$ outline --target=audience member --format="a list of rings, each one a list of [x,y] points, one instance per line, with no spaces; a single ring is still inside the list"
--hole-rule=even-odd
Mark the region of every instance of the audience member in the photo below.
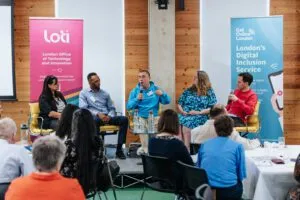
[[[30,173],[34,170],[33,163],[31,158],[23,146],[14,144],[15,140],[14,138],[16,134],[17,130],[16,124],[12,119],[8,118],[0,119],[0,148],[1,146],[0,157],[0,200],[4,199],[4,195],[8,187],[12,180],[20,176],[26,175]]]
[[[150,138],[149,143],[149,154],[155,156],[166,157],[174,161],[178,160],[190,165],[194,165],[190,155],[182,141],[178,139],[179,127],[179,122],[177,113],[170,109],[166,109],[168,110],[163,111],[159,120],[158,125],[158,133],[156,137]]]
[[[52,75],[48,75],[44,80],[42,92],[39,98],[39,102],[40,112],[39,116],[43,118],[43,121],[39,119],[40,126],[42,122],[42,128],[47,129],[52,129],[56,130],[57,126],[58,120],[61,116],[61,113],[65,107],[66,103],[67,104],[65,99],[62,93],[58,91],[59,86],[58,85],[58,78]]]
[[[299,154],[296,160],[295,166],[294,169],[294,177],[295,179],[298,183],[299,184],[289,189],[288,196],[287,194],[286,200],[299,200],[300,198],[300,154]]]
[[[75,105],[71,104],[68,104],[64,109],[61,115],[61,118],[59,119],[57,128],[56,133],[56,137],[57,135],[60,139],[64,140],[70,137],[71,135],[71,128],[72,124],[73,114],[79,107]]]
[[[191,87],[184,91],[182,95],[179,98],[178,102],[179,118],[179,122],[182,127],[179,129],[183,132],[179,134],[182,136],[185,144],[189,151],[190,145],[191,133],[191,129],[203,124],[209,119],[208,115],[210,107],[212,107],[217,102],[215,94],[213,90],[208,76],[206,72],[202,71],[197,71],[197,75],[194,78],[194,83]]]
[[[228,103],[226,107],[226,110],[227,108],[229,114],[234,121],[234,126],[236,127],[245,126],[245,116],[248,115],[252,115],[255,109],[258,100],[257,96],[254,91],[250,88],[250,86],[253,81],[253,77],[250,73],[246,72],[245,73],[241,73],[238,75],[237,88],[234,92],[234,93],[229,95],[228,99]]]
[[[219,104],[217,104],[211,108],[210,113],[210,119],[206,121],[206,123],[205,124],[195,128],[191,130],[191,139],[192,143],[201,144],[208,140],[209,139],[213,138],[218,137],[214,126],[214,122],[216,118],[223,115],[227,115],[227,113],[226,109],[223,105]],[[253,149],[258,147],[261,145],[259,140],[257,139],[252,139],[254,140],[244,138],[240,136],[240,134],[235,130],[233,130],[233,131],[228,137],[233,140],[243,145],[244,149]]]
[[[34,143],[32,152],[33,161],[37,171],[27,176],[20,178],[15,179],[11,184],[6,194],[6,200],[24,200],[22,199],[38,200],[42,199],[47,200],[65,200],[63,199],[81,200],[85,199],[83,192],[77,180],[73,179],[68,179],[63,177],[58,173],[65,154],[65,146],[60,139],[55,136],[46,136],[38,138]]]
[[[95,163],[99,162],[103,165],[103,154],[104,150],[102,141],[99,136],[97,136],[96,126],[95,125],[92,114],[86,109],[80,109],[75,111],[73,115],[72,126],[72,130],[71,137],[67,139],[65,143],[67,148],[66,155],[64,160],[60,171],[63,176],[73,178],[77,178],[82,187],[85,194],[88,194],[92,186],[91,184],[93,177],[93,167]]]
[[[100,88],[100,77],[95,73],[93,72],[88,74],[87,78],[89,83],[90,88],[82,90],[79,97],[79,107],[87,109],[91,112],[95,120],[97,127],[102,126],[106,124],[120,126],[120,130],[118,136],[118,141],[116,153],[116,157],[122,159],[126,159],[122,149],[122,145],[126,143],[126,137],[128,126],[128,121],[127,117],[123,116],[116,116],[115,108],[112,100],[110,96],[107,92]]]
[[[241,199],[243,191],[242,179],[246,178],[245,156],[244,149],[242,145],[230,139],[229,137],[233,130],[233,120],[228,116],[223,115],[215,119],[214,124],[218,137],[209,140],[202,144],[199,150],[198,157],[197,166],[204,169],[207,173],[209,181],[210,186],[216,189],[216,196],[217,200],[229,200]]]
[[[150,80],[150,74],[148,70],[140,70],[138,74],[138,83],[134,89],[130,93],[127,105],[127,109],[131,110],[138,109],[138,116],[140,117],[139,124],[134,124],[139,127],[139,135],[142,146],[138,149],[137,153],[139,154],[144,153],[148,153],[148,142],[149,138],[148,133],[148,120],[149,112],[152,111],[154,115],[155,119],[155,126],[157,126],[158,118],[159,104],[170,104],[170,97],[151,81]]]

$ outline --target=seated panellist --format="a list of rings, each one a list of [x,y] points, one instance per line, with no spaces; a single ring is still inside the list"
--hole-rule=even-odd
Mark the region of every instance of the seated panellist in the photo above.
[[[252,115],[255,109],[258,100],[257,96],[254,91],[250,88],[250,86],[253,81],[253,76],[249,73],[245,72],[247,73],[241,73],[238,75],[237,88],[233,93],[229,95],[228,99],[228,103],[226,107],[226,110],[227,108],[229,114],[234,121],[234,126],[236,127],[245,126],[245,117],[248,115]]]
[[[223,105],[219,104],[217,104],[211,108],[210,113],[210,118],[205,124],[192,129],[191,134],[191,141],[192,143],[201,144],[208,140],[209,139],[218,137],[218,136],[215,129],[214,124],[215,119],[220,116],[227,115],[227,113],[226,109]],[[233,130],[231,134],[228,137],[233,140],[241,144],[242,144],[245,149],[253,149],[258,147],[261,145],[259,140],[257,139],[248,139],[241,137],[239,133],[237,131]]]
[[[165,92],[153,82],[149,80],[151,79],[150,74],[148,70],[140,70],[138,74],[138,83],[134,89],[130,93],[127,104],[127,110],[137,110],[137,114],[139,118],[138,122],[134,122],[134,126],[138,126],[140,128],[134,133],[139,134],[141,143],[141,147],[137,150],[138,154],[144,153],[148,153],[148,145],[149,135],[151,131],[148,131],[154,127],[149,127],[154,125],[156,127],[159,119],[158,115],[159,109],[160,104],[165,104],[163,105],[169,104],[171,99],[166,92]],[[151,111],[154,117],[153,124],[149,123],[149,118]]]
[[[42,93],[40,94],[39,101],[39,105],[40,111],[39,116],[44,119],[42,121],[39,117],[39,122],[40,126],[42,123],[42,128],[47,129],[55,129],[56,131],[58,121],[61,116],[61,114],[67,103],[63,95],[59,90],[58,92],[59,86],[57,77],[53,76],[54,75],[50,75],[45,77],[43,85]]]
[[[16,124],[12,119],[8,118],[0,119],[0,161],[0,200],[4,199],[4,195],[7,189],[9,184],[17,177],[26,175],[30,173],[34,170],[32,159],[23,146],[14,144],[15,142],[15,137],[17,130]]]
[[[33,148],[32,153],[33,161],[37,171],[32,173],[28,176],[23,177],[15,179],[10,185],[5,197],[6,200],[19,200],[23,199],[38,200],[42,199],[47,200],[62,200],[66,199],[81,200],[85,199],[84,195],[79,183],[76,179],[71,179],[65,178],[59,174],[59,170],[63,161],[65,153],[65,146],[59,138],[55,136],[45,136],[36,140],[33,144]]]
[[[122,159],[126,159],[122,149],[122,145],[126,143],[126,137],[128,126],[128,121],[127,117],[123,116],[116,116],[116,110],[112,100],[109,93],[100,88],[100,77],[95,73],[93,72],[88,74],[87,79],[89,83],[90,88],[85,89],[80,92],[79,99],[79,107],[81,108],[88,109],[92,114],[94,118],[97,127],[105,125],[115,125],[120,126],[120,130],[118,136],[118,141],[116,153],[116,157]]]

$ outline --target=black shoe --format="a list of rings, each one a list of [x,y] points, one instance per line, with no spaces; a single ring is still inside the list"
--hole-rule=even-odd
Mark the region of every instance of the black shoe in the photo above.
[[[121,150],[117,150],[116,153],[116,158],[122,159],[126,159],[126,157],[123,151]]]

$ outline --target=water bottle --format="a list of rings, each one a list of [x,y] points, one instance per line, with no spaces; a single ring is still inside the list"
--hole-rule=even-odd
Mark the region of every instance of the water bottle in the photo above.
[[[23,144],[28,144],[28,128],[27,124],[23,123],[25,124],[21,124],[20,131],[20,143]]]
[[[134,110],[133,123],[134,126],[133,131],[134,133],[138,133],[139,129],[139,120],[138,113],[138,109],[136,109]]]
[[[155,132],[154,116],[154,115],[152,110],[149,111],[148,122],[148,133],[150,134],[154,134]]]

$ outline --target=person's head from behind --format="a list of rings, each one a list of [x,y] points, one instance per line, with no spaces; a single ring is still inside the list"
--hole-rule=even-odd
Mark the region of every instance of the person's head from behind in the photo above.
[[[226,137],[230,136],[233,130],[234,125],[233,121],[229,116],[225,115],[221,115],[221,116],[215,118],[214,122],[214,126],[217,134],[219,137]]]
[[[61,117],[58,123],[58,127],[56,133],[56,134],[59,138],[64,139],[65,137],[69,138],[71,134],[71,128],[72,124],[73,114],[79,107],[75,105],[71,104],[68,104],[64,109],[61,115]]]
[[[98,73],[92,72],[87,75],[87,79],[91,89],[94,90],[98,90],[100,89],[101,81],[98,75],[96,74]]]
[[[224,105],[220,104],[217,104],[213,106],[210,110],[209,115],[211,119],[214,119],[219,116],[223,115],[227,115],[227,111]]]
[[[51,95],[54,93],[58,90],[58,81],[57,77],[56,77],[52,75],[49,75],[45,77],[43,85],[43,89],[42,94],[49,95],[53,96]]]
[[[74,112],[72,122],[72,132],[71,136],[73,141],[76,143],[80,142],[89,141],[94,138],[95,135],[96,137],[96,128],[93,116],[92,115],[89,110],[85,109],[79,109]]]
[[[138,81],[141,87],[144,87],[142,88],[147,89],[150,85],[150,80],[151,78],[150,73],[149,71],[144,69],[140,69],[138,73]]]
[[[158,124],[158,132],[161,133],[163,132],[168,133],[175,135],[178,135],[179,131],[179,121],[177,113],[173,110],[172,109],[168,109],[164,111],[163,111],[160,116]]]
[[[5,117],[5,118],[0,119],[0,139],[2,139],[6,140],[10,143],[14,143],[15,141],[14,137],[15,137],[17,130],[16,123],[10,118]]]
[[[59,171],[61,166],[64,159],[66,148],[62,141],[57,137],[55,136],[45,136],[38,138],[33,144],[32,156],[34,165],[36,169],[40,172],[50,173],[54,172]]]
[[[242,73],[241,73],[238,75],[237,88],[241,90],[247,89],[251,84],[253,81],[253,77],[250,73],[246,72]]]
[[[90,185],[93,174],[92,173],[92,152],[96,150],[95,135],[96,137],[96,128],[94,120],[92,115],[89,110],[85,109],[78,109],[73,114],[71,138],[76,147],[78,159],[77,162],[77,168],[78,168],[76,176],[83,189],[86,195],[89,191]]]
[[[210,82],[208,74],[204,71],[200,70],[198,70],[196,76],[194,76],[194,80],[192,88],[193,90],[198,92],[201,95],[206,95],[208,90],[211,88],[211,82]]]

